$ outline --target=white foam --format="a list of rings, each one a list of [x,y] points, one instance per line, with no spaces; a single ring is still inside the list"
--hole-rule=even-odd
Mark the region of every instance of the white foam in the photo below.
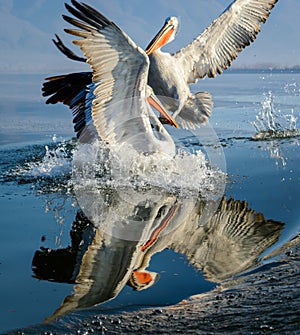
[[[147,155],[134,153],[127,149],[125,153],[115,150],[109,150],[102,141],[97,141],[92,144],[87,144],[79,145],[73,157],[73,181],[75,185],[85,185],[89,184],[93,187],[106,187],[113,188],[136,187],[159,187],[169,191],[183,194],[194,193],[201,193],[202,196],[210,198],[223,193],[225,182],[225,174],[218,169],[211,167],[204,155],[200,150],[193,154],[180,149],[175,157],[160,153]]]
[[[70,157],[70,153],[68,147],[67,149],[68,144],[67,142],[63,142],[52,148],[46,145],[45,148],[45,154],[42,160],[34,162],[28,162],[24,164],[24,166],[18,168],[18,175],[27,178],[55,178],[64,176],[70,174],[72,167],[72,157]]]

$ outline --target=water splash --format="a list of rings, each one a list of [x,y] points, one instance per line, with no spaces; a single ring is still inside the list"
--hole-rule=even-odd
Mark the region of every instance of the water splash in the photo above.
[[[175,157],[171,157],[160,153],[148,155],[134,153],[127,150],[125,155],[120,156],[120,152],[108,150],[104,143],[98,140],[94,144],[80,145],[74,154],[73,161],[73,170],[72,179],[74,185],[83,185],[95,188],[113,188],[117,189],[129,187],[132,188],[144,188],[159,187],[173,193],[201,193],[202,196],[210,198],[216,195],[223,194],[226,176],[224,172],[210,166],[204,155],[200,150],[193,154],[180,149]]]
[[[299,96],[300,92],[300,87],[298,83],[294,82],[290,83],[287,83],[284,87],[284,91],[289,95],[295,96]]]
[[[28,164],[28,171],[25,175],[35,176],[40,177],[55,177],[70,173],[71,164],[70,163],[69,154],[67,151],[65,143],[61,143],[58,147],[50,148],[46,144],[45,149],[45,155],[41,162]]]
[[[32,184],[34,192],[45,200],[45,211],[53,213],[61,233],[66,215],[63,210],[65,201],[71,202],[73,208],[82,206],[82,195],[91,192],[95,195],[89,204],[92,210],[95,205],[98,210],[97,194],[109,189],[117,193],[120,200],[127,204],[132,202],[132,190],[138,194],[153,189],[159,189],[158,194],[165,192],[181,199],[196,199],[200,197],[209,201],[208,208],[202,211],[209,213],[205,217],[209,218],[212,212],[211,205],[212,201],[217,204],[224,192],[226,181],[226,173],[210,164],[214,159],[209,161],[204,153],[197,149],[192,153],[182,148],[178,149],[178,153],[173,157],[166,154],[139,154],[135,151],[131,152],[128,147],[126,151],[121,148],[113,148],[102,141],[96,141],[91,144],[80,144],[69,142],[54,143],[39,148],[39,155],[35,158],[18,165],[12,173],[15,181],[23,183]],[[58,233],[56,243],[60,244],[62,234]],[[212,154],[207,153],[207,157],[214,158]],[[84,206],[86,215],[88,209]]]
[[[139,153],[130,146],[126,146],[126,150],[109,145],[102,141],[96,141],[91,144],[80,144],[73,156],[72,187],[76,201],[84,214],[96,227],[102,227],[107,234],[126,240],[137,240],[141,229],[149,229],[148,225],[152,219],[152,215],[146,220],[139,212],[144,205],[147,213],[149,208],[159,206],[165,207],[164,201],[180,207],[180,212],[187,208],[194,207],[196,202],[200,199],[204,202],[201,218],[201,224],[205,224],[215,212],[224,193],[226,178],[225,173],[210,165],[204,154],[199,150],[193,154],[180,148],[175,156],[162,153],[153,153],[149,154]],[[182,221],[178,220],[172,227],[173,229]],[[178,204],[186,204],[182,207]]]
[[[66,220],[72,219],[77,210],[71,186],[69,182],[71,174],[73,152],[75,148],[74,141],[61,141],[55,134],[52,139],[54,141],[45,145],[33,145],[1,150],[0,168],[0,180],[2,183],[25,184],[25,188],[34,195],[39,197],[44,206],[45,213],[52,217],[55,223],[56,223],[47,234],[47,241],[53,243],[53,247],[59,247],[64,239],[68,239],[68,234],[63,234],[66,227]],[[7,188],[10,189],[10,184]]]
[[[264,93],[264,99],[261,104],[262,108],[256,117],[256,120],[252,124],[255,128],[257,132],[252,138],[254,140],[269,140],[279,138],[287,138],[292,137],[299,136],[300,134],[297,128],[298,117],[295,116],[293,107],[289,113],[282,113],[280,109],[275,107],[274,100],[274,96],[271,90],[270,92]]]
[[[300,135],[297,125],[298,118],[295,114],[293,106],[288,113],[283,113],[279,107],[275,105],[272,90],[264,94],[264,99],[261,103],[262,108],[256,117],[256,120],[252,124],[258,132],[252,137],[253,140],[264,141],[261,148],[269,153],[270,158],[276,161],[275,162],[276,166],[281,167],[285,167],[287,164],[286,156],[279,140],[290,138],[292,140]],[[297,86],[294,84],[289,84],[284,87],[285,93],[294,95],[297,91]],[[297,139],[294,144],[299,145]],[[293,142],[289,143],[293,145]]]
[[[73,218],[77,211],[77,204],[72,193],[61,192],[61,190],[56,190],[52,188],[53,192],[45,191],[39,188],[38,195],[41,199],[44,204],[44,211],[46,215],[50,216],[55,224],[51,228],[51,234],[49,231],[49,235],[53,238],[46,239],[53,244],[53,247],[58,247],[62,246],[63,242],[68,239],[68,234],[65,234],[65,230],[68,229],[68,224]],[[46,188],[49,189],[49,183]]]
[[[136,188],[161,187],[171,192],[180,193],[184,190],[188,192],[201,192],[207,195],[222,194],[226,182],[225,172],[209,164],[215,159],[212,154],[210,162],[205,154],[198,150],[189,153],[187,148],[179,148],[176,157],[162,154],[139,154],[138,156],[129,150],[110,150],[104,142],[96,141],[92,144],[78,144],[74,141],[57,142],[57,136],[53,135],[53,143],[43,146],[23,148],[25,158],[18,161],[14,167],[7,169],[5,181],[15,181],[19,183],[33,184],[35,190],[41,193],[62,192],[71,192],[75,184],[92,183],[92,187],[104,187],[115,188],[132,187]]]
[[[61,190],[66,187],[67,182],[70,178],[72,166],[72,158],[74,147],[74,143],[71,141],[62,141],[64,142],[53,143],[43,146],[31,146],[18,149],[11,153],[11,154],[15,160],[15,165],[6,167],[8,168],[2,171],[1,179],[6,182],[14,181],[23,184],[28,184],[32,183],[36,189],[45,188],[45,191],[48,185],[49,187],[49,191]]]

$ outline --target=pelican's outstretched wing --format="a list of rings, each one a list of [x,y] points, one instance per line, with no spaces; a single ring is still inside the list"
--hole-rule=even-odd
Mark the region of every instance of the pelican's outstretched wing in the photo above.
[[[238,54],[244,48],[254,41],[260,30],[260,24],[265,22],[269,15],[271,10],[278,0],[235,0],[209,27],[190,44],[183,48],[174,55],[183,69],[188,83],[194,83],[198,78],[209,77],[215,77],[217,73],[221,74],[223,70],[227,69]]]
[[[152,131],[149,119],[142,113],[145,109],[147,84],[149,64],[148,58],[144,51],[140,48],[120,29],[116,25],[94,9],[88,5],[71,0],[74,7],[66,4],[66,8],[75,18],[63,15],[63,19],[80,29],[64,29],[68,33],[82,38],[73,42],[81,47],[93,71],[92,78],[94,86],[93,89],[92,116],[94,124],[100,137],[105,141],[118,143],[128,142],[133,133],[143,133]]]

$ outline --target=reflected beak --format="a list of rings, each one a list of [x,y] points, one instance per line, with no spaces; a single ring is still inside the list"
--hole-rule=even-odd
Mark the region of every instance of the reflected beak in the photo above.
[[[150,273],[146,271],[142,272],[143,271],[133,271],[133,275],[135,280],[138,285],[143,286],[147,285],[153,281],[153,279]]]
[[[139,291],[142,290],[147,289],[153,285],[159,280],[160,276],[158,273],[145,270],[134,270],[132,273],[128,283],[127,284],[134,288],[134,289]]]
[[[173,33],[174,33],[175,29],[173,25],[167,22],[157,34],[149,44],[145,51],[147,55],[151,54],[152,53],[156,50],[160,48],[166,44],[169,40]]]
[[[148,103],[158,111],[168,122],[168,124],[169,124],[176,127],[176,128],[180,128],[179,127],[177,123],[169,114],[163,106],[161,102],[159,100],[155,95],[151,93],[147,98]]]

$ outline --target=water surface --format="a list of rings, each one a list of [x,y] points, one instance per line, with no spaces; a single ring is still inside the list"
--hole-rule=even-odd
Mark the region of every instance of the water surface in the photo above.
[[[0,130],[0,179],[1,183],[0,268],[1,301],[0,306],[0,332],[39,323],[46,319],[71,313],[74,308],[84,308],[82,314],[108,309],[173,304],[192,295],[210,290],[223,280],[270,261],[266,258],[270,252],[278,248],[299,233],[299,183],[300,175],[299,160],[300,154],[298,137],[300,104],[300,74],[296,72],[231,71],[215,79],[201,81],[194,87],[194,91],[205,90],[212,92],[214,103],[213,115],[210,123],[218,138],[218,143],[203,135],[201,143],[194,137],[183,132],[179,135],[190,151],[202,150],[215,159],[224,153],[227,174],[224,195],[217,192],[218,175],[199,169],[198,174],[203,173],[204,179],[189,172],[181,181],[185,186],[192,181],[204,182],[201,196],[176,194],[174,190],[158,190],[157,186],[137,189],[111,187],[105,190],[86,187],[79,189],[70,184],[73,158],[76,147],[73,137],[71,113],[63,106],[46,106],[40,94],[41,82],[45,76],[7,75],[1,77]],[[86,203],[102,204],[100,213],[93,206],[91,212],[82,211]],[[257,140],[257,134],[271,131],[276,124],[275,136],[266,136]],[[132,223],[137,239],[125,239]],[[106,226],[97,225],[96,218],[106,222]],[[285,136],[284,130],[293,130],[292,136]]]

